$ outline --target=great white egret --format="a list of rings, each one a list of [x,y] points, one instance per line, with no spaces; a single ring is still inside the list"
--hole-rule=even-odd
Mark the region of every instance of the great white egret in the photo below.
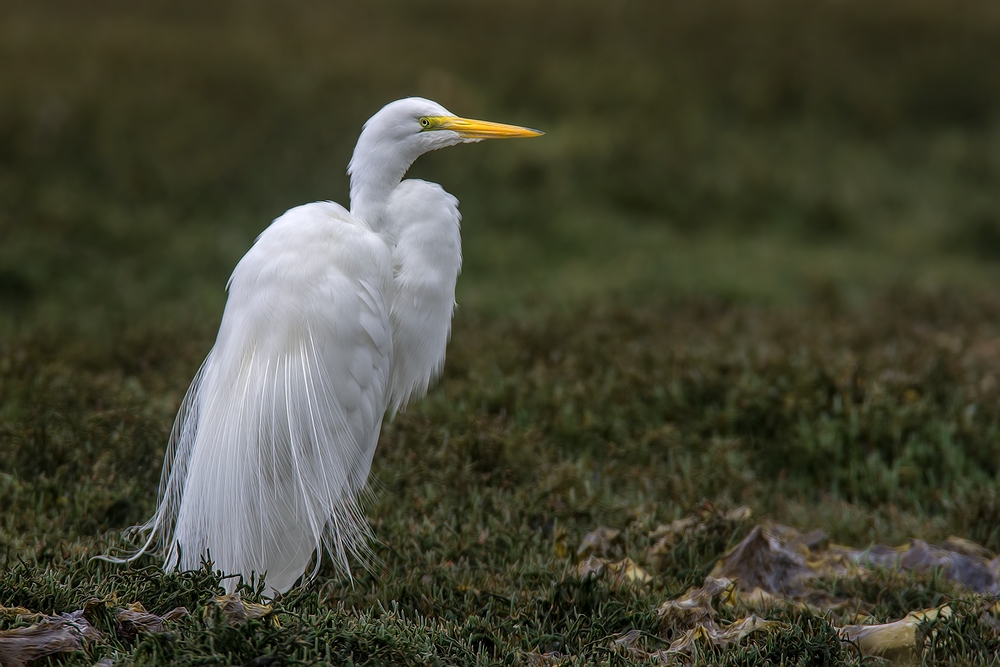
[[[384,414],[404,407],[410,398],[421,395],[443,368],[461,262],[459,202],[435,183],[402,178],[417,156],[438,148],[492,138],[529,137],[543,134],[537,130],[457,117],[432,100],[409,97],[388,104],[365,123],[350,163],[350,212],[334,202],[317,202],[292,208],[274,221],[259,237],[234,270],[227,287],[229,294],[216,342],[187,390],[170,435],[155,514],[143,528],[151,534],[132,560],[159,542],[165,547],[165,568],[196,569],[207,554],[225,574],[264,574],[271,594],[286,592],[302,575],[315,576],[325,546],[341,569],[348,569],[348,556],[364,553],[370,534],[357,500],[366,482]]]

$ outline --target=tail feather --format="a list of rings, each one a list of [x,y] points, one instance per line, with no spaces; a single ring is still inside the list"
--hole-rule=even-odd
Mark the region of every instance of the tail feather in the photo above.
[[[141,529],[150,534],[139,550],[118,562],[134,560],[160,543],[164,547],[165,569],[195,570],[208,553],[217,568],[229,574],[265,574],[270,591],[286,592],[301,576],[316,576],[325,546],[340,571],[348,571],[351,558],[368,565],[373,557],[368,543],[372,537],[359,500],[378,433],[378,424],[358,424],[357,413],[346,415],[320,348],[310,335],[283,355],[251,355],[234,373],[230,362],[211,352],[185,395],[169,440],[156,513]],[[232,590],[237,582],[228,578],[225,585]]]

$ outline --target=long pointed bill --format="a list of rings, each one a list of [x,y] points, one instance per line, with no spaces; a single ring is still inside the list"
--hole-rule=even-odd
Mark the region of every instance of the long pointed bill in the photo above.
[[[456,131],[464,139],[486,139],[532,137],[543,135],[544,133],[538,130],[517,126],[458,117],[443,116],[429,119],[433,122],[431,129]]]

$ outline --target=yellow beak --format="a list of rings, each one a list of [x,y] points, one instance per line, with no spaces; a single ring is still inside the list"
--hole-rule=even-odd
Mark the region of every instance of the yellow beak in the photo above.
[[[447,116],[427,118],[432,123],[428,129],[435,130],[451,130],[457,132],[463,139],[483,139],[533,137],[545,134],[538,130],[517,126],[478,120]]]

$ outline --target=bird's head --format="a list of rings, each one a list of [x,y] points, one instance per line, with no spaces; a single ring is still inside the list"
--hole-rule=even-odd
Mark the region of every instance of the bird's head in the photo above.
[[[385,159],[392,156],[405,161],[407,166],[420,155],[429,151],[461,143],[474,143],[484,139],[530,137],[542,135],[538,130],[505,124],[469,119],[456,116],[439,104],[425,98],[411,97],[388,103],[365,123],[355,151],[355,159],[362,153],[381,156]]]
[[[412,97],[395,101],[386,105],[365,123],[348,168],[351,179],[351,203],[352,211],[370,219],[369,223],[378,227],[382,209],[387,202],[389,193],[401,180],[410,166],[420,155],[433,150],[461,143],[473,143],[484,139],[540,136],[542,132],[528,128],[458,117],[437,103],[423,98]]]

